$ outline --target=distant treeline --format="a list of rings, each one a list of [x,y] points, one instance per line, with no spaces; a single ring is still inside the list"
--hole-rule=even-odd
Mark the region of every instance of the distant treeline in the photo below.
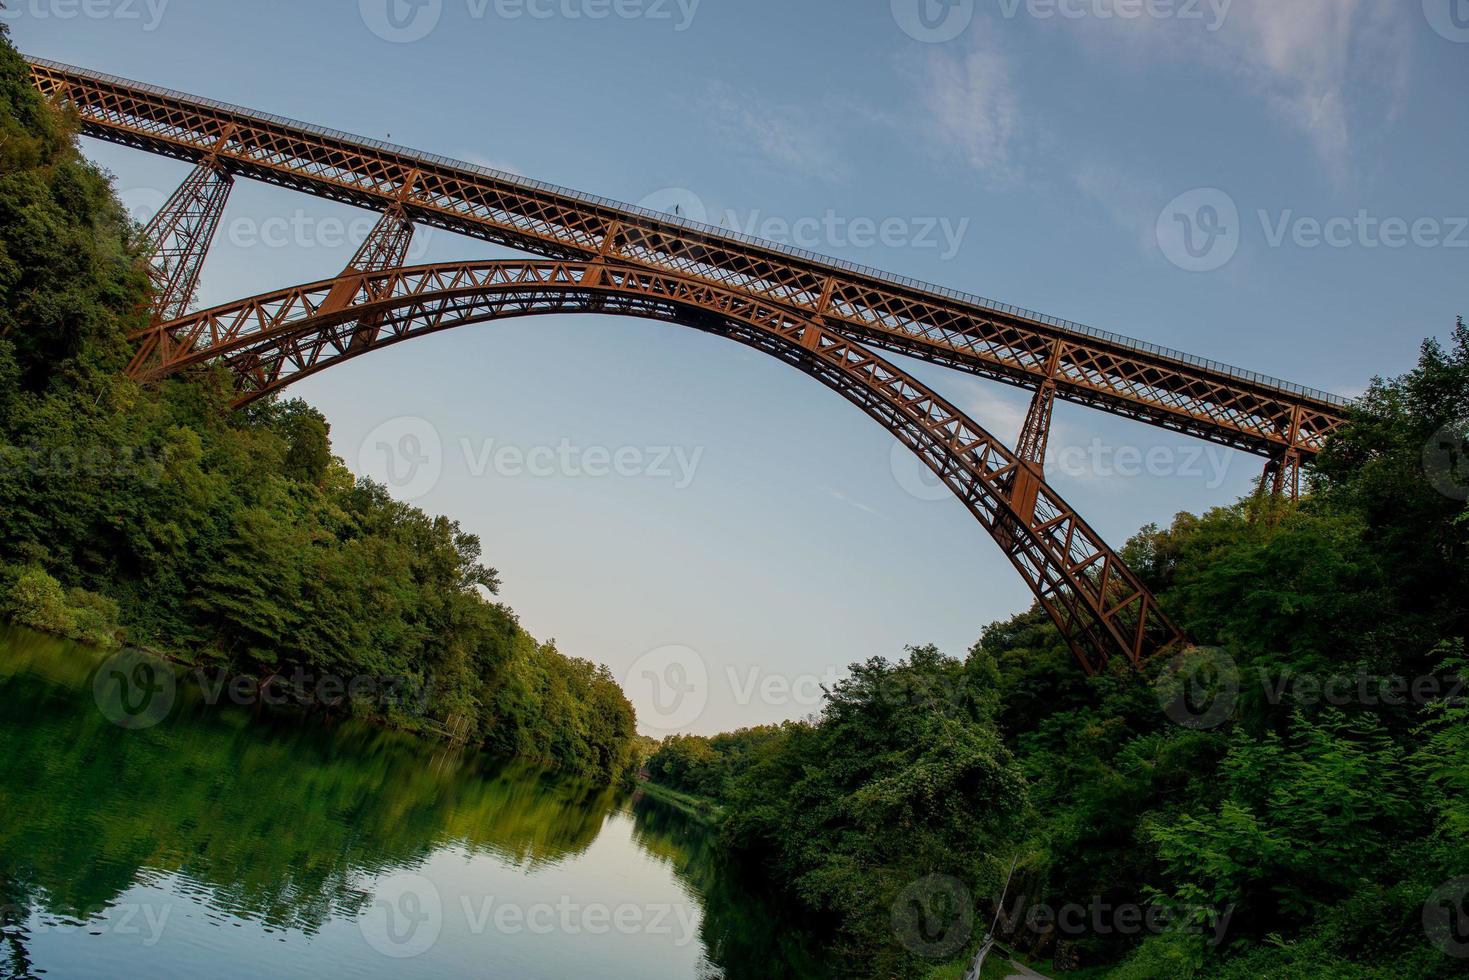
[[[481,560],[481,543],[453,522],[392,500],[383,487],[355,479],[332,453],[325,419],[303,403],[270,401],[232,412],[229,378],[209,371],[145,390],[123,378],[131,332],[146,326],[150,289],[138,231],[116,199],[108,178],[84,160],[76,147],[76,121],[43,101],[0,24],[0,613],[25,625],[100,644],[127,642],[263,679],[305,669],[317,676],[407,679],[424,698],[392,707],[390,720],[410,728],[453,724],[492,749],[539,760],[597,780],[615,780],[631,764],[634,710],[605,668],[565,657],[523,632],[510,610],[492,600],[499,579]],[[383,706],[347,699],[344,710],[377,713]]]

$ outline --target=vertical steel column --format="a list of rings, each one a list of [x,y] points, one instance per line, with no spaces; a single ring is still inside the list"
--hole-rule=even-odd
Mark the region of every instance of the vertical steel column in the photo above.
[[[1268,487],[1272,498],[1277,500],[1286,497],[1292,502],[1299,501],[1301,490],[1301,460],[1299,450],[1289,449],[1271,458],[1266,464],[1262,478],[1262,489]]]
[[[324,300],[317,313],[323,314],[373,302],[383,297],[389,289],[386,276],[403,266],[416,228],[400,203],[394,203],[382,214]],[[237,373],[248,384],[264,387],[270,378],[278,377],[286,361],[291,361],[299,371],[309,367],[300,351],[283,347],[268,363],[252,353],[234,367]],[[337,328],[330,343],[339,355],[361,352],[375,343],[382,328],[383,315],[371,312],[360,319]],[[312,359],[322,352],[317,350]]]
[[[346,271],[379,272],[395,270],[404,264],[414,233],[414,225],[400,205],[392,205],[381,217],[346,267]]]
[[[1044,462],[1047,449],[1056,395],[1055,379],[1059,363],[1061,345],[1058,339],[1053,343],[1047,362],[1047,376],[1034,393],[1020,437],[1016,454],[1023,464],[1018,470],[1012,486],[1012,504],[1019,515],[1027,521],[1034,512],[1037,498],[1044,479]]]
[[[1055,401],[1056,389],[1054,382],[1047,379],[1035,393],[1024,424],[1017,450],[1017,456],[1043,471]]]
[[[1302,456],[1298,447],[1301,423],[1301,410],[1298,405],[1292,412],[1286,434],[1287,444],[1274,452],[1267,462],[1261,477],[1258,493],[1263,499],[1268,492],[1269,496],[1264,505],[1267,524],[1274,526],[1282,514],[1281,501],[1287,499],[1292,503],[1298,502],[1301,494]]]
[[[414,233],[415,227],[400,204],[395,204],[384,213],[347,266],[345,272],[379,273],[390,272],[402,267],[407,257]],[[369,317],[359,321],[353,330],[348,349],[357,350],[374,343],[381,328],[382,317]],[[384,287],[380,279],[368,279],[364,284],[371,298],[378,298]],[[328,296],[326,307],[331,308],[336,296]],[[343,301],[350,301],[352,297],[344,297]]]
[[[143,232],[150,251],[150,277],[154,285],[153,322],[168,322],[187,314],[197,291],[201,270],[220,222],[233,185],[233,178],[212,158],[198,164]]]

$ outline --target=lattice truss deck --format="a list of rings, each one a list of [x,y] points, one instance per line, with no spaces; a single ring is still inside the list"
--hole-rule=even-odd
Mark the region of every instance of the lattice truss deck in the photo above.
[[[33,78],[42,91],[76,106],[86,134],[184,160],[218,159],[232,173],[376,210],[399,208],[410,220],[546,256],[587,259],[601,256],[637,266],[689,275],[792,309],[872,345],[1029,388],[1053,380],[1058,397],[1277,459],[1292,451],[1309,459],[1341,423],[1346,402],[1335,396],[950,290],[945,290],[530,180],[54,63],[32,61]]]

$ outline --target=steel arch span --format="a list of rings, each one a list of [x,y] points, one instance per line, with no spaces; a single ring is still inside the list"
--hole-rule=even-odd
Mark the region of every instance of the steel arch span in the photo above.
[[[402,341],[456,327],[514,317],[555,313],[597,313],[657,319],[720,335],[765,352],[809,374],[847,398],[891,432],[937,474],[997,542],[1063,634],[1084,669],[1095,674],[1117,655],[1135,667],[1186,639],[1133,572],[1045,481],[1038,466],[1021,460],[996,437],[911,376],[854,341],[789,308],[717,286],[700,278],[611,263],[529,259],[426,266],[375,272],[356,272],[207,310],[139,332],[129,374],[143,383],[160,380],[201,364],[223,362],[236,376],[243,405],[333,365]]]

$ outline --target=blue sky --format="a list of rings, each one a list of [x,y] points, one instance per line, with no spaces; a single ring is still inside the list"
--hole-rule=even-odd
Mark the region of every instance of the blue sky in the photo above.
[[[1418,343],[1468,311],[1469,5],[1456,0],[920,0],[531,0],[252,0],[8,0],[7,20],[22,51],[501,168],[628,201],[703,211],[712,221],[1349,395],[1412,364]],[[605,317],[515,321],[428,338],[328,371],[293,390],[328,414],[338,451],[357,471],[384,477],[382,445],[420,447],[434,456],[430,476],[396,489],[479,534],[527,628],[625,677],[646,729],[713,730],[804,715],[816,707],[816,684],[850,662],[927,641],[960,655],[988,622],[1026,609],[1030,598],[994,545],[957,503],[935,493],[884,432],[828,390],[758,354],[681,328]],[[1144,524],[1231,501],[1249,489],[1258,460],[1064,404],[1054,429],[1051,480],[1114,545]],[[337,273],[372,219],[363,212],[240,181],[204,278],[206,305]],[[1005,387],[920,366],[911,368],[1006,440],[1016,437],[1027,396]],[[178,164],[87,141],[139,214],[156,207],[187,169]],[[485,244],[421,231],[414,258],[442,262],[501,254]],[[690,698],[659,701],[652,678],[700,687]]]

